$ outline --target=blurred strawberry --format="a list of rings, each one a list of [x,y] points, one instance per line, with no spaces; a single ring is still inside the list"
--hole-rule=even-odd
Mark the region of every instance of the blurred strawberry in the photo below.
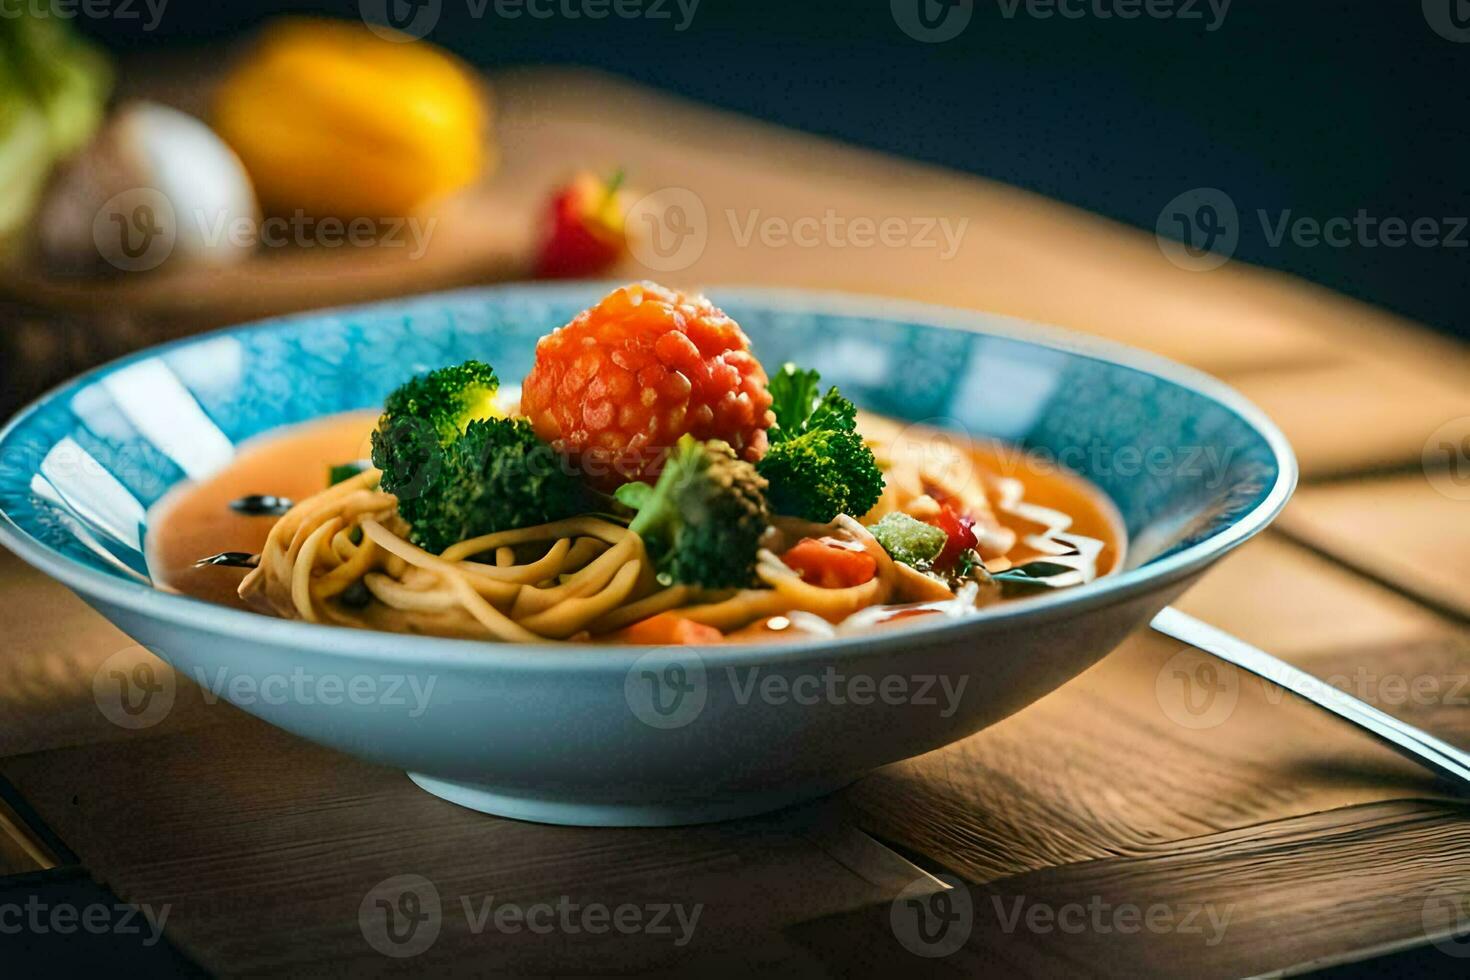
[[[624,175],[620,169],[607,181],[585,172],[556,193],[551,202],[549,227],[536,261],[535,274],[541,278],[573,278],[595,275],[613,266],[625,254],[624,217],[626,210],[625,194],[620,190]]]

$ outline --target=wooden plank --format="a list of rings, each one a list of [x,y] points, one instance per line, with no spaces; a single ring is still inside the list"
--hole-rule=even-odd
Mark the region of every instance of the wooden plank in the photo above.
[[[1267,533],[1227,556],[1176,604],[1184,610],[1278,655],[1307,658],[1315,652],[1357,648],[1385,648],[1443,635],[1451,625],[1408,598],[1396,595],[1275,533]],[[1286,513],[1294,513],[1299,505],[1294,500]]]
[[[700,827],[644,830],[552,827],[489,817],[444,802],[418,790],[398,771],[361,763],[242,717],[236,723],[122,743],[112,742],[36,754],[0,762],[3,771],[94,872],[125,900],[169,908],[168,937],[205,967],[230,973],[383,970],[395,965],[371,945],[360,919],[361,906],[380,883],[407,874],[426,879],[441,902],[440,933],[430,948],[406,962],[423,971],[473,963],[493,973],[610,972],[663,968],[697,952],[720,948],[804,918],[885,901],[893,895],[892,883],[922,874],[853,830],[836,827],[830,804],[756,820]],[[480,916],[489,907],[573,904],[589,907],[680,905],[691,916],[700,908],[691,941],[678,943],[679,932],[598,933],[558,924],[550,934],[500,930]]]
[[[1231,383],[1270,415],[1284,431],[1297,454],[1305,478],[1359,473],[1385,467],[1419,466],[1427,439],[1447,421],[1470,416],[1470,387],[1460,380],[1438,379],[1419,368],[1380,359],[1355,359],[1295,370],[1229,376]]]
[[[6,649],[0,660],[0,757],[89,742],[141,737],[193,728],[218,721],[236,712],[227,706],[219,711],[209,712],[196,684],[174,675],[173,670],[104,619],[70,591],[0,547],[0,587],[11,611],[5,623]],[[130,715],[121,709],[122,687],[116,673],[129,680],[145,677],[164,691],[145,713]],[[142,694],[129,694],[133,706],[142,705]]]
[[[1445,976],[1462,972],[1467,943],[1451,934],[1467,927],[1458,905],[1470,894],[1470,824],[1461,805],[1402,800],[1317,813],[1159,846],[1137,855],[1075,864],[963,888],[964,903],[950,899],[952,924],[943,932],[936,917],[931,952],[944,951],[943,939],[964,938],[964,947],[942,958],[922,960],[902,944],[895,924],[908,911],[885,905],[787,929],[786,938],[805,947],[834,976],[860,965],[864,973],[897,975],[929,966],[934,975],[958,976],[992,972],[1018,976],[1147,976],[1233,977],[1315,967],[1395,949],[1434,944],[1440,953],[1424,959]]]
[[[1157,634],[1140,633],[1096,667],[1017,715],[959,743],[878,771],[846,792],[858,825],[880,840],[892,842],[979,883],[1055,865],[1145,852],[1160,844],[1338,807],[1402,798],[1444,796],[1434,778],[1373,740],[1276,688]],[[1470,741],[1470,713],[1449,710],[1470,699],[1470,643],[1452,642],[1315,654],[1308,667],[1319,677],[1344,683],[1355,694],[1418,722],[1433,721],[1440,736]]]
[[[1289,534],[1340,561],[1470,618],[1470,482],[1447,466],[1442,469],[1387,478],[1302,487],[1280,525]]]

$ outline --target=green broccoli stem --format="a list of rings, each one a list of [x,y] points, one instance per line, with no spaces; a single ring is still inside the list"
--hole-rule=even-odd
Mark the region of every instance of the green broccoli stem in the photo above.
[[[695,476],[707,461],[703,445],[689,436],[684,436],[669,455],[658,480],[646,494],[629,526],[629,530],[647,542],[651,540],[664,543],[680,520],[678,508],[674,500],[674,493],[679,483]]]

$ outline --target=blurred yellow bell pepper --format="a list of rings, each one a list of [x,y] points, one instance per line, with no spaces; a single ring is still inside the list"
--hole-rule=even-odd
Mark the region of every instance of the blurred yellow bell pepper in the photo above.
[[[469,184],[486,169],[487,91],[452,57],[425,42],[387,40],[360,24],[316,19],[288,19],[268,28],[246,60],[225,79],[214,100],[214,128],[242,159],[267,210],[284,214],[300,209],[312,216],[387,218],[406,215],[430,199]]]

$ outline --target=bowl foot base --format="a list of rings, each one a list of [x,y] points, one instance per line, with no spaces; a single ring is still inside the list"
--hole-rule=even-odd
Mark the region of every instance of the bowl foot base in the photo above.
[[[498,816],[533,822],[561,825],[619,827],[673,826],[715,822],[751,816],[786,807],[834,792],[851,782],[851,778],[831,783],[807,784],[796,790],[742,794],[732,798],[644,803],[622,803],[535,796],[504,792],[485,784],[447,780],[411,773],[408,777],[422,789],[435,796],[471,809]]]

